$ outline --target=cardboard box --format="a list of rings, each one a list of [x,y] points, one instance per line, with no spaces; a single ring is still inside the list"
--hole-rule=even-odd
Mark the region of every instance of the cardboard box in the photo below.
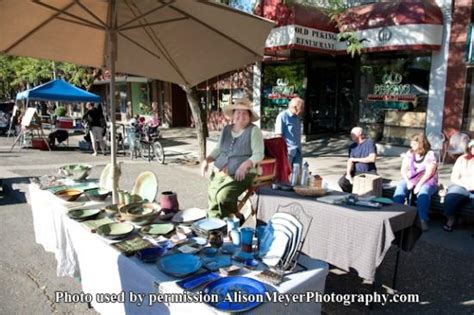
[[[374,174],[361,174],[354,177],[352,194],[362,195],[380,197],[382,196],[382,177]]]

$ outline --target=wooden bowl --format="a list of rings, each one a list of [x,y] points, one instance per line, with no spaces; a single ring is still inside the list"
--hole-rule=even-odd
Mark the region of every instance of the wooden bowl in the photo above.
[[[55,195],[66,201],[73,201],[79,198],[79,196],[83,194],[83,192],[82,190],[72,189],[66,189],[55,192]]]
[[[309,186],[297,186],[293,187],[295,192],[299,195],[311,197],[319,197],[323,196],[327,193],[326,189],[322,188],[315,187]]]

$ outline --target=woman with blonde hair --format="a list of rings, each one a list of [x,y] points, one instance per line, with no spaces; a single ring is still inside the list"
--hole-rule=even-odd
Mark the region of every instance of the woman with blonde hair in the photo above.
[[[444,213],[447,218],[447,222],[443,227],[443,231],[452,232],[455,221],[455,211],[470,201],[474,203],[474,138],[467,143],[465,150],[465,154],[461,155],[456,161],[453,167],[451,175],[451,183],[448,188],[444,204]]]
[[[411,137],[410,145],[411,149],[406,153],[403,159],[401,169],[401,174],[402,178],[398,184],[394,194],[393,199],[396,203],[404,203],[409,194],[416,195],[417,201],[417,211],[421,221],[421,226],[424,231],[428,230],[427,220],[432,196],[438,189],[437,160],[434,152],[430,150],[431,147],[424,133],[419,133]]]

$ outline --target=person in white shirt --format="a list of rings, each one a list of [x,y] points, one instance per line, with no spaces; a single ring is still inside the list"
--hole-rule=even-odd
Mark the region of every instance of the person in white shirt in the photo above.
[[[453,167],[451,177],[451,184],[448,188],[444,204],[444,213],[447,218],[447,222],[443,227],[443,231],[452,232],[455,220],[455,211],[469,201],[474,202],[474,138],[467,144],[465,153],[457,159]]]

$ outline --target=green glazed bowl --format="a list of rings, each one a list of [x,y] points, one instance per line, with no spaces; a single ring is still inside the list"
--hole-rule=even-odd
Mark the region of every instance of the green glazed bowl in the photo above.
[[[92,219],[98,215],[101,211],[101,209],[78,209],[76,210],[72,210],[67,213],[70,218],[79,221],[83,221],[88,219]]]
[[[127,236],[134,231],[134,227],[132,224],[128,223],[110,223],[101,226],[97,228],[96,233],[106,238],[111,239],[118,239],[123,238]]]
[[[171,232],[175,229],[174,225],[169,223],[163,223],[161,224],[153,224],[145,226],[140,229],[140,233],[146,235],[156,236],[161,235],[165,235]]]

